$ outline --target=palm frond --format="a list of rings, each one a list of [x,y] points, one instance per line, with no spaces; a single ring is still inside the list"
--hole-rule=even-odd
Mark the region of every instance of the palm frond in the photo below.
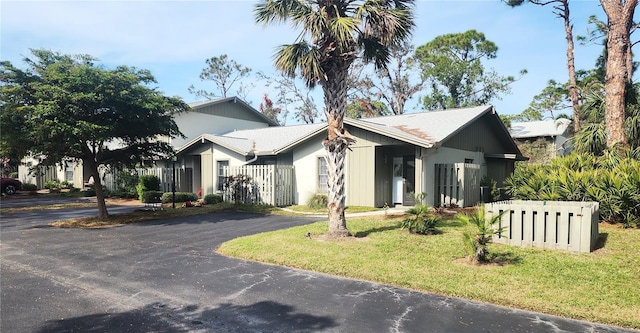
[[[309,87],[314,87],[317,81],[323,79],[325,75],[321,67],[320,60],[320,54],[316,48],[306,42],[282,45],[277,51],[274,57],[276,68],[285,75],[291,77],[295,77],[297,72],[305,79],[306,83]]]
[[[310,9],[306,2],[297,0],[265,0],[256,4],[254,11],[254,18],[257,23],[261,23],[266,26],[275,23],[283,23],[290,19],[299,16],[304,16],[300,14],[309,11]],[[294,20],[294,25],[299,23]]]

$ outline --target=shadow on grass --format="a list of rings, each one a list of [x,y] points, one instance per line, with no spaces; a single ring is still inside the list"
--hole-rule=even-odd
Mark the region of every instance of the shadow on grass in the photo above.
[[[438,225],[439,228],[458,228],[464,226],[464,223],[454,218],[443,218],[439,224]]]
[[[605,247],[608,239],[609,234],[607,233],[599,233],[599,236],[596,243],[594,250],[597,250]]]
[[[488,264],[492,264],[500,266],[513,265],[518,265],[522,263],[522,258],[514,253],[509,251],[503,252],[491,252],[488,257]]]
[[[397,223],[397,224],[381,227],[373,228],[366,230],[355,232],[352,236],[358,238],[366,237],[371,234],[373,233],[382,232],[386,231],[399,229],[401,227],[401,223]]]

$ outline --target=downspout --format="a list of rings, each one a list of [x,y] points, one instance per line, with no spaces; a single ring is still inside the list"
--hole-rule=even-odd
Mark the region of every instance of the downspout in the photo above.
[[[255,141],[253,143],[253,147],[251,153],[253,153],[254,157],[251,159],[242,164],[243,166],[255,162],[258,158],[257,154],[256,153],[257,151]]]

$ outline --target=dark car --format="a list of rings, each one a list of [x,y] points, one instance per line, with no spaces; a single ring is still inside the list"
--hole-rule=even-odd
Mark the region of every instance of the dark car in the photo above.
[[[2,193],[6,193],[7,195],[11,195],[15,194],[17,190],[21,190],[22,188],[22,182],[14,178],[0,178],[0,185],[1,191]]]

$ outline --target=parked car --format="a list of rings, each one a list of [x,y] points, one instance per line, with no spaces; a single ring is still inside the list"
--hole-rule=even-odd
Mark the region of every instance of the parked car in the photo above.
[[[6,193],[7,195],[11,195],[15,194],[17,190],[21,190],[22,188],[22,181],[21,183],[18,179],[12,178],[0,178],[0,185],[1,191],[2,193]]]

